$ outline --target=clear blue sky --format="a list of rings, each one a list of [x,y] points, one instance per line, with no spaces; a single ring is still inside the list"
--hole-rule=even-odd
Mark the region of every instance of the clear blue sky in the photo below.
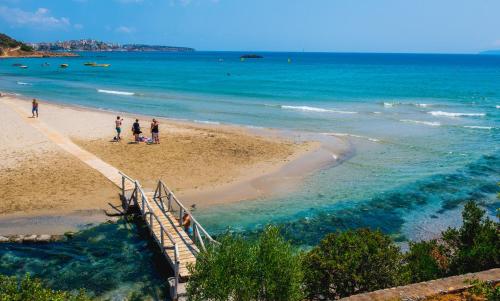
[[[91,38],[120,43],[144,43],[194,47],[199,50],[245,50],[308,51],[373,52],[433,52],[466,53],[489,49],[500,49],[500,0],[0,0],[0,31],[24,41],[49,41],[67,39]]]

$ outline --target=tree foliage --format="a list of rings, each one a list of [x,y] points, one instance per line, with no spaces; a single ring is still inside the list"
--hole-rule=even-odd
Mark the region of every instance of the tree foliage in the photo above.
[[[292,300],[302,300],[301,290],[302,276],[299,255],[295,254],[290,244],[281,237],[277,228],[268,226],[257,241],[244,240],[241,236],[227,234],[219,240],[220,244],[210,246],[207,250],[200,253],[197,258],[196,265],[189,267],[191,274],[187,289],[189,300],[233,300],[237,301],[252,300]]]
[[[305,288],[310,299],[336,299],[358,293],[394,286],[400,283],[402,258],[399,248],[394,244],[390,238],[379,231],[372,231],[368,229],[349,230],[349,231],[330,234],[323,239],[318,246],[313,249],[305,256],[303,265],[305,274]]]
[[[74,294],[69,292],[54,290],[45,287],[39,279],[33,278],[27,274],[24,278],[12,277],[0,275],[0,301],[24,301],[28,300],[45,301],[91,301],[82,290]]]

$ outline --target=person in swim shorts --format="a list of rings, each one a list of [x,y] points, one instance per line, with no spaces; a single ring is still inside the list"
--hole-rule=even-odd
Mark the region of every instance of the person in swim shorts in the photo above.
[[[121,132],[121,128],[123,120],[123,119],[119,117],[121,116],[117,116],[116,120],[115,121],[115,128],[117,133],[116,140],[121,140],[121,135],[120,137]]]
[[[151,129],[152,139],[153,143],[158,144],[160,143],[159,138],[159,124],[157,120],[155,119],[153,119],[151,125]]]
[[[36,99],[33,99],[32,102],[32,117],[35,118],[35,114],[37,119],[38,117],[38,109],[39,105]]]

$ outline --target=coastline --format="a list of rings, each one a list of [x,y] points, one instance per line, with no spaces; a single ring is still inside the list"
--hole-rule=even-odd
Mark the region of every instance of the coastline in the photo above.
[[[197,123],[158,118],[162,127],[160,131],[180,139],[169,141],[181,147],[186,139],[191,140],[178,156],[197,161],[197,157],[189,157],[189,151],[193,146],[198,151],[206,146],[212,135],[219,140],[209,146],[217,147],[218,142],[224,147],[215,149],[210,158],[217,158],[222,155],[222,163],[206,163],[201,159],[193,164],[204,164],[210,171],[205,175],[202,170],[198,170],[200,174],[180,173],[180,181],[192,177],[187,186],[173,187],[178,197],[189,206],[194,205],[198,208],[215,205],[243,201],[289,193],[298,188],[304,178],[315,171],[339,163],[349,150],[348,142],[341,138],[335,138],[339,144],[334,150],[323,142],[313,141],[306,135],[298,141],[290,142],[291,138],[282,131],[269,129],[252,130],[232,125],[201,125]],[[119,144],[108,142],[113,133],[113,121],[117,113],[96,109],[42,101],[41,106],[41,120],[55,128],[85,149],[91,151],[96,147],[102,151],[106,161],[106,150]],[[85,216],[93,216],[88,220],[106,220],[103,209],[110,209],[112,194],[112,189],[103,177],[96,176],[94,183],[104,183],[108,202],[101,200],[92,204],[73,206],[55,206],[49,210],[38,208],[31,210],[23,209],[2,214],[0,218],[0,232],[4,232],[9,228],[4,221],[15,218],[20,223],[24,220],[35,229],[53,216],[70,216],[76,212],[85,212],[81,221],[85,221]],[[142,147],[143,155],[151,155],[150,151],[156,145],[130,145],[122,143],[123,150],[119,153],[125,156],[122,171],[126,172],[131,160],[127,157],[132,147]],[[0,103],[9,102],[9,105],[15,105],[29,116],[30,103],[18,96],[9,96],[3,96]],[[134,116],[142,120],[150,120],[151,117],[135,115],[128,113],[118,113],[125,118],[130,119]],[[11,163],[10,169],[14,171],[20,162]],[[53,227],[56,233],[45,234],[59,234],[64,229]],[[11,150],[15,156],[19,155],[19,149]],[[119,201],[117,194],[119,189],[115,189],[115,201]],[[209,181],[195,181],[208,176]],[[144,179],[144,175],[139,173],[136,178]],[[65,228],[73,230],[76,225],[71,225]],[[95,130],[101,126],[108,127],[103,130]],[[128,123],[124,127],[124,133],[127,133]],[[184,166],[180,164],[177,170],[183,170]],[[48,153],[57,151],[50,147]],[[36,148],[27,151],[37,153]],[[147,179],[140,183],[148,184]],[[117,153],[115,148],[111,153]],[[146,157],[145,162],[151,161]],[[158,179],[150,178],[153,182]],[[98,214],[104,219],[97,218]],[[148,169],[147,162],[144,169]],[[217,171],[214,178],[213,171]],[[108,162],[112,164],[121,162]],[[102,158],[101,154],[96,155]]]

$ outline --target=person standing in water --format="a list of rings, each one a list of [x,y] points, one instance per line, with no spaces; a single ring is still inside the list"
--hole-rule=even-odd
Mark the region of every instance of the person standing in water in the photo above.
[[[38,118],[38,110],[39,104],[35,98],[32,101],[32,117],[35,118],[35,117]]]
[[[152,139],[153,143],[158,144],[160,143],[159,138],[159,124],[156,119],[153,119],[151,125],[151,129]]]
[[[115,123],[115,127],[117,134],[116,139],[114,139],[118,141],[121,140],[121,135],[120,137],[121,131],[121,127],[123,120],[123,119],[119,117],[121,116],[117,116]]]
[[[140,128],[139,120],[137,118],[133,124],[132,129],[133,134],[135,138],[135,142],[139,142],[139,136],[142,132]]]

